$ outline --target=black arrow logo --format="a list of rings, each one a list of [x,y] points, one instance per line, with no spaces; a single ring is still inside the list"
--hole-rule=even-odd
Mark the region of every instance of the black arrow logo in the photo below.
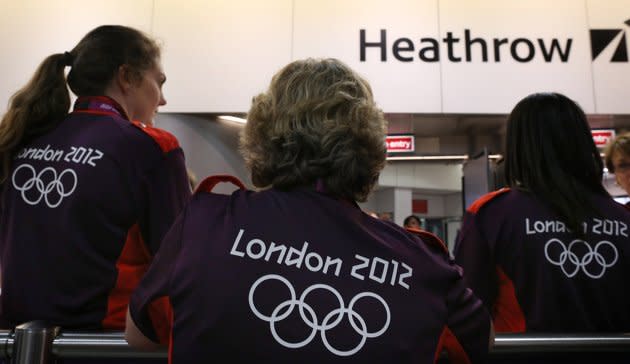
[[[595,60],[601,53],[619,34],[623,32],[621,39],[610,61],[613,62],[628,62],[628,55],[625,29],[620,28],[616,29],[590,29],[591,45],[592,59]],[[623,23],[630,26],[630,18]]]

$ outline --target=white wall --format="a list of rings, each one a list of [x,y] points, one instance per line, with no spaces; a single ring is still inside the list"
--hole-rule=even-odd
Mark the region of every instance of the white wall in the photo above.
[[[414,188],[418,189],[457,192],[461,191],[462,163],[417,162],[389,162],[381,173],[378,184],[385,187]]]
[[[367,201],[363,203],[359,203],[360,207],[365,211],[378,212],[393,212],[395,207],[394,202],[394,188],[378,188],[372,192]]]
[[[393,215],[394,220],[397,224],[402,226],[405,218],[406,217],[412,214],[412,190],[407,188],[394,188],[394,217]]]
[[[463,201],[461,193],[456,193],[452,194],[444,195],[444,206],[445,212],[444,216],[452,216],[450,217],[462,216],[463,212]]]
[[[443,62],[443,88],[444,112],[465,113],[507,113],[523,96],[540,91],[556,91],[564,93],[575,100],[589,113],[595,113],[589,37],[585,1],[567,0],[539,0],[517,1],[494,0],[474,1],[440,0],[440,26],[443,34],[448,30],[464,39],[463,28],[470,29],[471,38],[481,38],[487,41],[487,62],[481,61],[481,46],[475,43],[470,47],[472,62],[465,62],[465,47],[457,47],[455,54],[464,60],[460,62]],[[572,39],[570,57],[566,64],[557,57],[555,62],[545,62],[539,47],[539,38],[548,45],[555,37],[564,49],[568,39]],[[511,57],[511,45],[519,38],[526,38],[534,44],[535,54],[531,62],[520,62]],[[529,52],[527,42],[519,43],[514,52],[525,58]],[[506,39],[510,42],[498,47],[493,46],[495,39]],[[495,49],[499,55],[500,63],[495,60]]]
[[[113,0],[101,1],[63,0],[0,0],[0,71],[0,114],[4,114],[9,97],[28,81],[41,61],[49,55],[71,50],[87,32],[98,25],[107,24],[124,24],[149,32],[151,31],[153,0]]]
[[[447,217],[460,218],[463,212],[461,198],[461,193],[447,194],[439,193],[421,193],[415,192],[411,189],[391,187],[379,187],[369,198],[365,203],[360,203],[362,210],[378,212],[392,212],[394,220],[398,224],[402,225],[404,218],[412,214],[412,203],[413,199],[422,199],[427,200],[427,213],[414,213],[422,218],[443,218]]]
[[[461,220],[456,220],[452,219],[446,221],[447,239],[446,243],[450,253],[452,254],[453,252],[457,236],[461,227]]]
[[[244,112],[248,110],[253,96],[265,90],[274,74],[278,69],[291,61],[292,33],[292,0],[278,0],[251,1],[243,0],[187,0],[183,1],[155,0],[155,9],[153,30],[155,35],[164,42],[163,66],[170,78],[164,88],[170,102],[163,110],[175,112]]]
[[[228,174],[236,176],[250,188],[253,188],[243,160],[237,150],[238,135],[240,127],[226,123],[220,126],[219,121],[200,115],[166,114],[159,114],[155,122],[156,126],[165,129],[177,137],[185,154],[187,167],[192,171],[200,182],[209,175]],[[232,186],[225,184],[221,184],[214,190],[220,193],[227,193],[233,190]]]
[[[291,60],[306,57],[336,57],[346,62],[371,81],[377,102],[388,113],[507,113],[520,98],[533,91],[559,91],[578,101],[588,113],[630,113],[630,62],[610,63],[610,58],[621,40],[621,33],[630,34],[630,27],[624,23],[629,17],[630,0],[531,0],[526,2],[497,0],[343,0],[184,0],[95,0],[88,3],[77,0],[5,0],[0,3],[0,77],[0,105],[6,105],[9,95],[23,85],[33,73],[35,66],[47,55],[71,49],[84,34],[98,24],[115,23],[133,26],[150,32],[165,43],[163,61],[169,79],[165,89],[169,104],[162,109],[169,112],[246,112],[253,95],[263,90],[274,73]],[[620,33],[596,60],[592,61],[590,31],[594,29],[619,29]],[[563,50],[571,40],[570,55],[562,62],[557,51],[551,61],[545,61],[539,42],[550,46],[554,39]],[[367,47],[361,61],[360,32],[363,28],[367,43],[381,42],[381,29],[386,32],[385,60],[381,59],[381,47]],[[484,62],[480,44],[465,45],[466,28],[472,37],[485,39],[488,55]],[[518,62],[511,54],[524,59],[531,52],[531,61]],[[429,62],[431,52],[439,56],[439,61]],[[507,43],[495,47],[495,39]],[[624,39],[630,46],[630,35]],[[420,50],[427,57],[420,59]]]
[[[389,162],[381,173],[378,183],[379,189],[372,194],[367,202],[360,206],[365,210],[394,213],[394,221],[401,225],[405,217],[412,213],[412,199],[427,199],[427,214],[416,214],[421,217],[431,218],[436,217],[458,217],[462,215],[461,179],[462,175],[462,163],[414,162]]]
[[[427,113],[442,109],[440,94],[440,64],[411,62],[403,63],[393,60],[393,56],[389,53],[387,62],[380,62],[380,50],[373,48],[366,50],[366,62],[360,62],[359,36],[361,28],[366,30],[366,41],[371,42],[380,40],[380,29],[387,29],[389,52],[395,38],[406,36],[423,36],[439,37],[438,10],[438,2],[434,0],[392,0],[388,1],[370,0],[314,0],[314,1],[295,1],[294,34],[294,60],[309,57],[333,57],[341,59],[369,79],[374,89],[376,98],[387,112],[410,112]]]
[[[628,85],[630,85],[630,62],[613,63],[609,61],[623,34],[627,40],[626,49],[630,53],[630,26],[622,23],[630,18],[630,0],[618,1],[602,4],[602,0],[587,0],[586,5],[589,16],[588,21],[589,29],[614,29],[619,28],[624,29],[592,64],[595,99],[595,107],[598,113],[623,114],[630,114],[630,94]]]

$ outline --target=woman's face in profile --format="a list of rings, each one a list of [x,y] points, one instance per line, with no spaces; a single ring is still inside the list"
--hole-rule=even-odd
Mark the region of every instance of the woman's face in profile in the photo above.
[[[629,194],[630,194],[630,156],[620,151],[615,151],[612,157],[612,163],[614,167],[614,171],[615,177],[617,184]]]
[[[142,79],[136,86],[135,84],[130,94],[130,116],[133,121],[140,121],[149,125],[153,125],[153,120],[158,110],[158,107],[167,104],[162,91],[162,86],[166,80],[166,77],[159,62],[157,62],[152,68],[144,72]]]

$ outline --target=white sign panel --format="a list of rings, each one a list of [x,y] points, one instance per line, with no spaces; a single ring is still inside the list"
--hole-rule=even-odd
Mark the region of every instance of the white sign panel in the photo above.
[[[344,61],[370,81],[377,101],[386,112],[434,112],[441,109],[440,84],[440,62],[419,62],[417,58],[420,36],[434,38],[438,36],[437,2],[433,0],[393,0],[389,1],[369,0],[320,0],[318,1],[295,1],[294,20],[293,59],[300,59],[310,57],[333,57]]]
[[[595,101],[597,113],[608,114],[630,113],[630,64],[629,60],[630,44],[630,0],[602,1],[588,0],[589,23],[592,45],[592,68],[594,84]]]
[[[271,0],[259,1],[237,0],[188,0],[184,3],[170,0],[155,0],[154,34],[164,42],[163,62],[168,81],[165,85],[165,96],[168,104],[160,110],[172,112],[247,112],[251,104],[252,97],[266,89],[274,73],[291,61],[291,0]]]
[[[28,81],[37,66],[47,55],[68,50],[89,30],[100,24],[120,24],[133,26],[152,33],[164,44],[163,63],[168,79],[164,90],[167,103],[162,112],[248,112],[252,97],[266,88],[273,74],[292,60],[310,57],[335,57],[347,63],[371,83],[378,105],[387,113],[508,113],[519,100],[532,92],[551,91],[560,92],[577,101],[587,113],[630,114],[630,0],[473,0],[298,0],[188,0],[184,3],[172,0],[94,1],[87,4],[78,0],[25,0],[0,2],[0,111],[4,112],[9,96]]]
[[[526,1],[480,0],[474,1],[440,0],[440,19],[442,43],[443,94],[444,102],[443,113],[508,113],[520,99],[533,92],[560,92],[576,101],[589,113],[595,112],[591,74],[590,50],[585,8],[583,2],[572,0],[532,0]]]
[[[95,27],[106,24],[117,24],[131,26],[147,32],[151,31],[151,18],[152,0],[118,0],[86,2],[82,0],[22,0],[18,1],[0,0],[0,76],[0,115],[5,114],[9,98],[29,81],[39,64],[49,55],[69,51],[80,41],[82,37]]]

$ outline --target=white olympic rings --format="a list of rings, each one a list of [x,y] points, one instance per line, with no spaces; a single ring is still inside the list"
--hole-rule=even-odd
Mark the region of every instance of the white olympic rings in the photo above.
[[[605,273],[607,268],[611,267],[618,261],[618,252],[614,244],[608,241],[601,241],[596,244],[594,249],[584,240],[577,239],[572,241],[568,247],[559,239],[553,238],[548,241],[545,245],[545,257],[550,263],[560,267],[567,277],[572,278],[578,273],[580,269],[589,277],[595,279],[601,278]],[[553,242],[560,246],[561,252],[556,258],[551,258],[549,249]],[[613,257],[609,263],[599,249],[607,246],[612,251]],[[578,246],[578,244],[585,247],[586,252],[580,258],[573,248]],[[596,269],[595,273],[592,269]]]
[[[277,274],[268,274],[258,279],[251,287],[249,293],[249,304],[252,311],[257,317],[269,323],[271,332],[275,340],[285,347],[294,349],[303,347],[311,342],[319,331],[322,341],[327,349],[334,354],[340,356],[351,356],[360,351],[368,338],[375,338],[381,335],[388,329],[391,319],[389,307],[383,298],[373,292],[362,292],[354,296],[346,309],[342,296],[337,290],[325,284],[315,284],[310,286],[296,299],[295,289],[287,279]],[[290,299],[278,304],[269,317],[258,310],[254,303],[254,293],[260,284],[269,280],[278,280],[286,285],[290,293]],[[312,329],[310,334],[303,340],[299,342],[289,342],[280,337],[276,329],[276,323],[288,317],[296,305],[299,309],[299,313],[303,321]],[[359,299],[372,297],[381,303],[385,309],[386,315],[386,321],[380,330],[373,332],[368,332],[366,321],[360,314],[352,309]],[[337,349],[330,344],[326,332],[335,327],[341,322],[346,314],[353,329],[361,336],[361,340],[354,348],[345,351]],[[339,303],[339,307],[326,314],[320,324],[315,310],[304,301],[310,292],[319,289],[325,290],[333,294]]]
[[[60,205],[63,199],[73,193],[77,186],[78,179],[75,171],[71,169],[65,169],[58,175],[54,167],[47,167],[37,173],[34,167],[28,164],[23,164],[16,168],[12,176],[13,187],[20,192],[22,197],[25,202],[31,205],[37,205],[43,198],[48,207],[55,208]],[[16,177],[21,170],[28,171],[27,179],[20,185],[16,179]],[[68,190],[62,180],[66,174],[68,177],[64,180],[72,185]],[[34,188],[39,194],[28,194]],[[47,182],[44,181],[47,173],[51,176]]]

